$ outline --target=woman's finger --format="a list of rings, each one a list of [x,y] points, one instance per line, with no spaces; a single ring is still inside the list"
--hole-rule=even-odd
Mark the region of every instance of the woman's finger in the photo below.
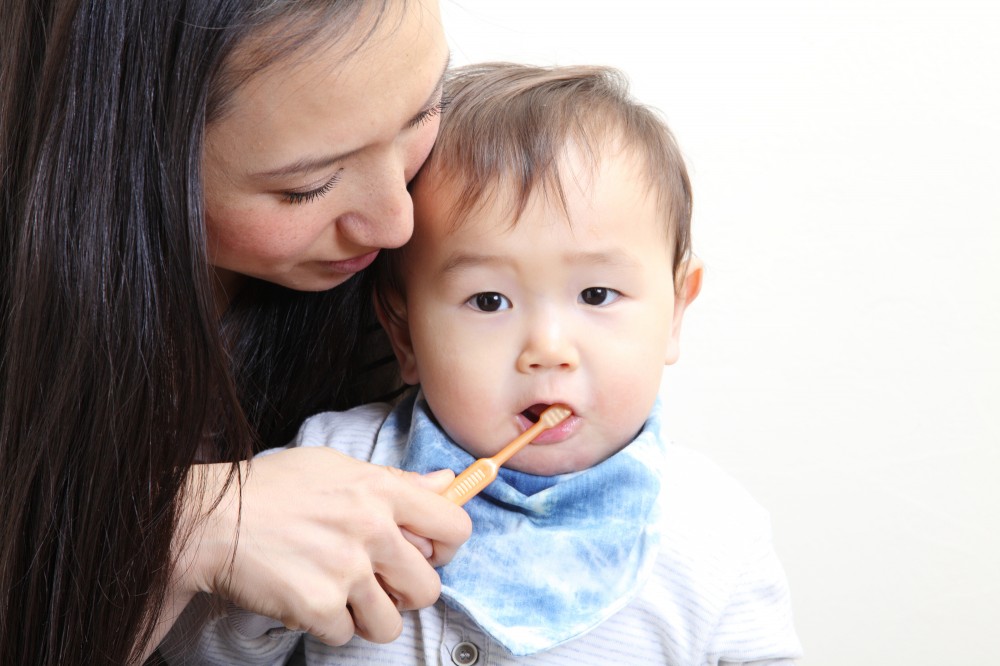
[[[402,630],[402,618],[394,600],[379,582],[375,574],[355,585],[348,599],[348,605],[353,616],[355,633],[365,639],[377,643],[387,643],[398,637]]]
[[[356,634],[356,626],[353,615],[349,606],[338,606],[331,615],[317,619],[302,626],[295,626],[296,623],[286,623],[289,629],[304,630],[326,644],[333,646],[345,645]]]
[[[338,645],[347,642],[355,632],[373,641],[390,641],[401,629],[399,611],[432,605],[440,594],[440,580],[432,566],[446,561],[468,537],[472,527],[466,512],[437,494],[454,477],[450,471],[423,477],[354,460],[326,448],[296,448],[257,458],[248,469],[244,463],[242,488],[232,483],[218,507],[199,523],[190,565],[196,570],[195,589],[219,593],[245,609],[279,619],[290,628],[305,629],[327,644]],[[229,468],[224,466],[210,478],[224,484]]]
[[[429,560],[433,557],[434,551],[434,546],[432,541],[426,538],[416,534],[404,527],[400,527],[400,531],[403,537],[420,552],[423,557]]]
[[[383,584],[384,589],[391,593],[397,607],[403,610],[407,610],[426,607],[434,603],[440,595],[440,578],[424,556],[397,532],[396,538],[390,540],[380,549],[372,551],[372,565]]]
[[[427,558],[433,566],[441,566],[451,560],[457,550],[468,538],[471,533],[471,521],[465,511],[440,495],[448,486],[454,475],[450,470],[444,470],[427,475],[421,475],[392,468],[385,468],[409,483],[400,485],[401,499],[395,503],[397,524],[414,534],[432,542],[433,554]]]

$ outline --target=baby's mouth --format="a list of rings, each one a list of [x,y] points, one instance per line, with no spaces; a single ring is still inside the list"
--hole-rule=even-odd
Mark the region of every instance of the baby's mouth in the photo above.
[[[521,415],[532,423],[536,423],[539,419],[542,412],[550,406],[550,404],[538,403],[522,411]]]

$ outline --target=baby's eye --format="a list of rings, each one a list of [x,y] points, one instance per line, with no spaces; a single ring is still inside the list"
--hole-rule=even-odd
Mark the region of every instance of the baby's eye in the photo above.
[[[591,287],[583,290],[580,294],[579,299],[582,303],[593,306],[602,306],[611,304],[620,298],[622,293],[614,289],[602,287]]]
[[[508,298],[497,292],[482,292],[472,296],[466,303],[473,308],[485,312],[496,312],[501,310],[510,309],[512,306]]]

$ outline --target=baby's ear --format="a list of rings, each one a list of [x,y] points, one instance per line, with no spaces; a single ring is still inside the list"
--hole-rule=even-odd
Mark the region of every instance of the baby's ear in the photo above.
[[[687,307],[693,302],[700,292],[704,273],[704,266],[700,259],[692,256],[686,264],[679,289],[676,290],[671,331],[666,350],[665,364],[670,365],[676,362],[679,356],[679,343],[682,320]]]
[[[419,375],[413,351],[413,346],[409,332],[406,306],[404,297],[394,291],[390,293],[382,293],[376,296],[375,301],[376,313],[379,321],[388,334],[392,347],[400,368],[400,374],[403,381],[411,386],[419,383]]]

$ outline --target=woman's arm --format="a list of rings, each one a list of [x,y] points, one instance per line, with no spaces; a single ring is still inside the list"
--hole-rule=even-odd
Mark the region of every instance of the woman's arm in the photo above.
[[[172,583],[157,632],[148,652],[161,640],[196,592],[213,592],[251,611],[277,619],[290,628],[305,630],[327,643],[342,644],[356,634],[378,643],[394,639],[402,628],[399,610],[431,605],[440,593],[440,581],[433,567],[448,562],[472,530],[467,513],[438,495],[452,479],[450,471],[424,477],[358,461],[326,448],[295,448],[239,465],[243,483],[226,484],[231,464],[197,465],[190,471],[179,528]],[[403,535],[401,527],[430,541],[429,559]]]

